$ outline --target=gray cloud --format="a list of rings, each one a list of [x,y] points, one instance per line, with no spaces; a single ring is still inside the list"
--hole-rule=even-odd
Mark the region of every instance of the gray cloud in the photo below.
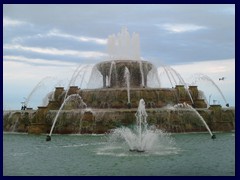
[[[4,44],[9,44],[44,48],[49,47],[57,49],[79,51],[94,51],[106,53],[106,47],[102,44],[97,44],[96,39],[105,40],[108,35],[119,32],[122,26],[127,26],[130,33],[137,32],[140,34],[141,48],[141,55],[146,59],[152,59],[158,65],[158,61],[161,60],[169,64],[187,63],[188,62],[231,58],[235,58],[235,6],[226,4],[214,5],[209,4],[201,5],[188,5],[184,4],[174,5],[163,4],[145,5],[82,5],[27,5],[21,4],[17,5],[3,5],[3,15],[5,19],[13,25],[4,27]],[[52,29],[56,29],[60,31],[51,36],[46,36]],[[89,41],[76,41],[78,37],[87,37]],[[4,50],[4,55],[14,55],[13,51]],[[77,61],[72,57],[66,56],[65,59],[70,57],[70,61]],[[34,52],[28,52],[29,56],[34,57]],[[35,58],[42,58],[38,56],[44,56],[38,53]],[[24,56],[26,56],[26,52],[22,52]],[[14,24],[19,27],[13,28]],[[18,55],[22,55],[18,51]]]

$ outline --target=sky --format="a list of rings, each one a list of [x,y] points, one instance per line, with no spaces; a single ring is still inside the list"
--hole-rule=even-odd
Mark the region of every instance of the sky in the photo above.
[[[127,27],[129,33],[138,33],[140,37],[140,50],[141,58],[149,61],[157,67],[168,65],[175,69],[184,79],[188,84],[192,84],[200,73],[208,76],[212,81],[201,80],[197,82],[198,87],[204,92],[207,99],[225,105],[224,101],[214,84],[219,88],[230,106],[235,106],[235,4],[176,4],[145,4],[119,5],[101,4],[95,5],[89,4],[69,5],[65,4],[61,5],[34,5],[20,4],[16,5],[4,4],[3,10],[3,108],[7,110],[21,108],[21,103],[32,93],[30,104],[34,109],[42,103],[42,98],[56,86],[66,86],[76,68],[80,64],[89,70],[93,65],[104,60],[108,57],[107,50],[107,39],[109,35],[119,33],[122,27]],[[226,77],[223,81],[218,79],[222,77]],[[35,92],[36,86],[40,86]]]

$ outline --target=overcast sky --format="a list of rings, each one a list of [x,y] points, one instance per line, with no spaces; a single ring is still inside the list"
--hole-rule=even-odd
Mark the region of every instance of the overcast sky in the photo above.
[[[206,73],[220,87],[231,105],[235,105],[235,5],[221,4],[223,5],[188,5],[184,4],[174,5],[161,4],[147,5],[73,5],[28,5],[21,4],[17,5],[3,5],[3,47],[4,109],[19,109],[20,102],[24,100],[40,80],[47,76],[56,76],[65,80],[70,78],[77,64],[94,64],[107,58],[107,37],[112,34],[117,34],[123,26],[127,27],[130,34],[137,32],[140,36],[141,58],[148,60],[158,67],[162,64],[166,64],[172,66],[182,74],[186,79],[196,73]],[[216,98],[220,103],[224,103],[219,96],[213,97],[214,91],[208,92],[207,97]],[[219,81],[218,78],[224,76],[227,78],[223,81]],[[39,102],[32,102],[32,106]]]

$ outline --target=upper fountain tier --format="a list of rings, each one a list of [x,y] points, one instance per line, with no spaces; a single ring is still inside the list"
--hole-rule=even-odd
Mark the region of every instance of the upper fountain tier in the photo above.
[[[96,65],[97,69],[101,74],[103,78],[103,87],[126,87],[126,80],[124,77],[125,66],[129,69],[130,77],[129,82],[131,87],[145,87],[147,84],[147,77],[148,73],[153,67],[152,63],[145,61],[141,61],[140,54],[140,39],[138,34],[134,32],[131,37],[126,27],[123,27],[120,32],[116,35],[114,34],[109,36],[107,46],[108,44],[108,53],[111,60],[109,61],[102,62]]]
[[[129,71],[130,75],[130,86],[133,87],[143,87],[147,86],[147,76],[149,72],[153,67],[154,66],[150,62],[138,60],[115,60],[113,61],[106,61],[96,64],[96,66],[98,70],[101,74],[103,78],[103,87],[109,87],[113,88],[122,87],[126,87],[126,81],[124,77],[125,66],[126,67],[127,67]]]

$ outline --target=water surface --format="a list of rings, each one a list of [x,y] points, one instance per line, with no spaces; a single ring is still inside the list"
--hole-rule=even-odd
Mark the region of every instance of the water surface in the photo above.
[[[119,144],[119,148],[115,146],[111,147],[107,141],[107,135],[53,135],[50,142],[45,141],[46,135],[11,134],[3,133],[3,175],[8,176],[33,176],[37,175],[58,176],[84,176],[88,175],[99,176],[103,175],[108,176],[130,175],[137,176],[151,175],[168,176],[202,176],[206,175],[221,176],[235,176],[235,133],[216,133],[217,139],[212,140],[208,133],[173,134],[171,135],[177,145],[171,149],[153,153],[147,152],[142,153],[130,152],[127,146]]]

